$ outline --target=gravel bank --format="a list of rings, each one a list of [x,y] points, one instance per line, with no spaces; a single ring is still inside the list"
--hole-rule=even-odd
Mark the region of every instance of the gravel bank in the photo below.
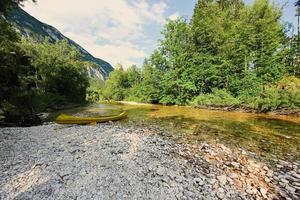
[[[299,163],[282,163],[277,167],[286,171],[273,171],[266,166],[244,157],[245,152],[234,152],[222,145],[211,145],[204,143],[197,146],[189,146],[162,139],[152,128],[131,126],[123,126],[118,123],[107,123],[94,126],[63,126],[54,124],[25,128],[0,128],[0,199],[272,199],[283,198],[298,199],[300,178]],[[289,180],[284,176],[292,177],[293,181]]]

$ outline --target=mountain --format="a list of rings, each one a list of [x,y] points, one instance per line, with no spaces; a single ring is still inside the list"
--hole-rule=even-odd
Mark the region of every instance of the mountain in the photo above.
[[[96,58],[78,44],[65,36],[55,28],[45,23],[41,22],[20,8],[19,8],[10,12],[6,19],[12,22],[20,33],[25,37],[29,37],[35,40],[40,41],[44,40],[44,38],[48,37],[50,42],[54,42],[62,40],[67,40],[69,44],[75,46],[82,55],[84,61],[89,61],[95,63],[96,65],[92,67],[89,67],[88,71],[90,77],[100,78],[104,80],[108,78],[109,73],[113,71],[113,67],[107,62],[101,59]]]

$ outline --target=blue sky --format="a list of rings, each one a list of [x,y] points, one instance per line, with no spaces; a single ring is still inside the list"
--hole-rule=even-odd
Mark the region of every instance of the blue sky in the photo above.
[[[145,57],[149,56],[153,50],[157,47],[158,41],[161,37],[160,32],[167,19],[175,19],[180,16],[190,19],[193,13],[193,10],[197,0],[87,0],[83,1],[65,0],[38,0],[38,4],[26,3],[24,9],[38,19],[55,27],[64,34],[78,43],[95,56],[103,59],[109,62],[113,65],[120,63],[127,67],[133,64],[141,65]],[[296,28],[295,9],[293,5],[294,0],[276,0],[276,4],[280,6],[285,5],[284,12],[283,21],[293,23]],[[254,0],[246,0],[245,3],[250,3]]]

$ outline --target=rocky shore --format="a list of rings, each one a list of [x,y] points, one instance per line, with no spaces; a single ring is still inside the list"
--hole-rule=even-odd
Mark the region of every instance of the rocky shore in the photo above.
[[[146,126],[122,125],[118,123],[107,123],[94,126],[64,126],[53,124],[22,128],[0,128],[0,199],[300,199],[300,161],[292,162],[277,160],[275,165],[270,166],[251,158],[245,150],[232,150],[221,144],[200,143],[196,145],[180,144],[164,138],[161,130]]]
[[[201,109],[205,109],[221,111],[239,112],[246,113],[253,113],[262,114],[277,115],[281,115],[296,116],[300,117],[300,110],[298,109],[282,109],[271,111],[266,112],[258,110],[244,106],[203,106],[199,105],[194,107]]]

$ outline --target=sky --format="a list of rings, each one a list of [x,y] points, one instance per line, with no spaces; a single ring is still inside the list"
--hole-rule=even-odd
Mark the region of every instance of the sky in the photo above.
[[[25,3],[24,8],[27,12],[39,20],[53,26],[65,35],[76,42],[96,57],[100,58],[115,66],[118,62],[126,68],[134,64],[138,66],[142,65],[144,58],[149,56],[154,49],[158,47],[159,41],[162,37],[160,32],[168,19],[174,20],[179,17],[191,18],[197,0],[87,0],[83,1],[77,0],[39,0],[36,4],[29,2]],[[276,4],[284,7],[283,21],[292,23],[296,27],[295,9],[293,5],[294,0],[275,0]],[[254,0],[245,0],[246,3],[250,3]]]

